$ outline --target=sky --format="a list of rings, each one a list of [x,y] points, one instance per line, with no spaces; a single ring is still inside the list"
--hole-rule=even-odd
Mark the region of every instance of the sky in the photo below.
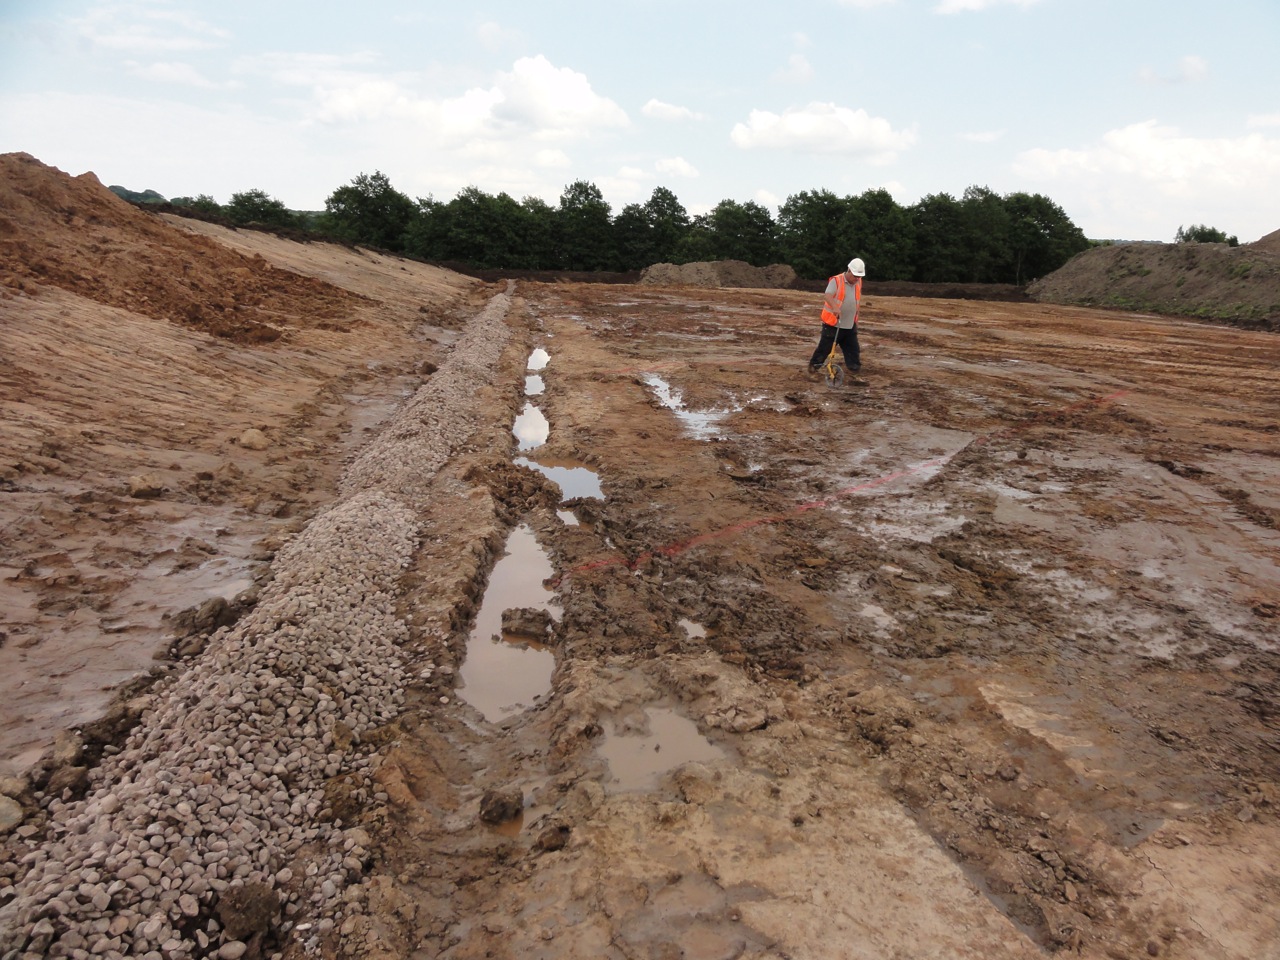
[[[584,179],[598,186],[615,214],[666,186],[692,214],[705,213],[722,200],[754,201],[774,212],[790,195],[823,189],[844,197],[883,187],[903,206],[935,193],[960,197],[968,186],[1042,194],[1057,202],[1090,239],[1172,240],[1178,227],[1204,223],[1249,242],[1280,228],[1280,0],[627,0],[488,2],[269,0],[0,0],[0,152],[24,152],[75,176],[90,170],[103,182],[175,197],[207,194],[224,203],[236,192],[260,188],[293,209],[322,210],[327,196],[362,173],[383,172],[403,194],[446,202],[466,187],[557,204],[566,185]]]

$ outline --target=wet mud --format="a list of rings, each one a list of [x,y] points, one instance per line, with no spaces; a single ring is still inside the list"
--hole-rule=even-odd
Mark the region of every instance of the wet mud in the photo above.
[[[334,915],[285,918],[274,941],[283,957],[789,958],[1272,957],[1278,941],[1280,606],[1279,340],[1259,333],[1074,308],[868,296],[862,323],[863,383],[832,391],[806,374],[820,305],[809,292],[522,283],[514,288],[501,360],[471,373],[477,400],[466,429],[415,502],[418,542],[395,597],[408,685],[397,717],[364,739],[377,758],[371,789],[340,808],[370,844]],[[240,545],[201,560],[225,562],[226,584],[251,574],[234,561]],[[450,344],[434,339],[422,358],[446,363]]]

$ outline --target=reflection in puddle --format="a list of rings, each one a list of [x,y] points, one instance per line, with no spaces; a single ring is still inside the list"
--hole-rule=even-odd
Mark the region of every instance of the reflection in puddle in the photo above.
[[[537,471],[559,486],[561,493],[561,501],[582,497],[596,499],[604,499],[598,475],[588,468],[580,466],[564,465],[546,465],[524,458],[516,458],[515,464]]]
[[[524,391],[526,396],[534,396],[541,395],[545,390],[545,383],[542,376],[536,375],[526,375]]]
[[[645,791],[655,789],[661,776],[688,762],[711,762],[725,758],[724,751],[702,736],[693,722],[671,709],[653,707],[644,709],[644,723],[640,725],[606,722],[606,733],[597,750],[609,766],[609,775],[603,784],[608,792]]]
[[[684,425],[692,439],[708,440],[719,433],[719,423],[734,411],[714,411],[694,412],[684,408],[682,395],[661,378],[653,374],[648,374],[642,379],[650,387],[661,404],[672,410]]]
[[[545,443],[549,435],[549,424],[543,412],[530,402],[526,402],[522,412],[516,419],[513,425],[513,432],[519,442],[518,449],[523,450],[533,449]]]
[[[550,357],[548,352],[544,349],[540,347],[532,351],[528,360],[527,369],[535,371],[542,370],[548,365]]]
[[[569,510],[559,510],[555,512],[557,516],[566,526],[578,526],[579,522],[576,516]]]
[[[548,611],[556,619],[561,611],[543,582],[555,575],[551,563],[528,526],[522,524],[513,530],[507,542],[505,555],[495,564],[468,642],[466,656],[458,674],[461,680],[458,695],[477,709],[492,723],[523,711],[550,690],[555,657],[545,645],[522,637],[508,638],[502,634],[502,612],[514,608],[529,608]]]

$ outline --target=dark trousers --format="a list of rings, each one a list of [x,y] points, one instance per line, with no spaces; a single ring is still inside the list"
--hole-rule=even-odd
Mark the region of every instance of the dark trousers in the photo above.
[[[832,348],[833,341],[839,345],[843,353],[846,368],[850,371],[857,371],[860,367],[860,351],[856,323],[852,328],[844,329],[823,323],[819,342],[810,361],[810,366],[817,366],[824,363]]]

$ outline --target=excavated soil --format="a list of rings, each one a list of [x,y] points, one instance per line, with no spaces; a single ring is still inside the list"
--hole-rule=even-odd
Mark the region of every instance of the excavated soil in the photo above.
[[[1035,301],[1145,311],[1236,325],[1246,328],[1280,331],[1280,230],[1252,243],[1236,246],[1214,243],[1127,243],[1096,247],[1081,253],[1057,271],[1028,285],[1027,294]]]
[[[1280,341],[1267,333],[1078,307],[881,297],[869,281],[862,322],[863,377],[835,390],[805,377],[820,305],[812,292],[570,283],[491,286],[408,261],[165,218],[146,221],[172,254],[254,260],[277,337],[244,339],[67,279],[76,259],[59,219],[30,215],[17,234],[60,268],[16,267],[1,311],[0,595],[6,854],[0,867],[0,950],[23,956],[810,958],[1278,957],[1280,881],[1280,531]],[[255,778],[208,808],[199,737],[249,763]],[[348,555],[381,543],[352,517],[372,505],[392,516],[398,553],[347,574]],[[104,224],[122,245],[145,243],[124,205]],[[185,709],[233,728],[167,736]],[[310,633],[338,596],[352,627]],[[261,733],[314,719],[295,750]],[[365,592],[310,586],[301,572],[365,584]],[[355,710],[364,676],[381,701]],[[561,490],[590,471],[600,491]],[[316,296],[342,316],[314,324]],[[111,280],[91,256],[78,272]]]

